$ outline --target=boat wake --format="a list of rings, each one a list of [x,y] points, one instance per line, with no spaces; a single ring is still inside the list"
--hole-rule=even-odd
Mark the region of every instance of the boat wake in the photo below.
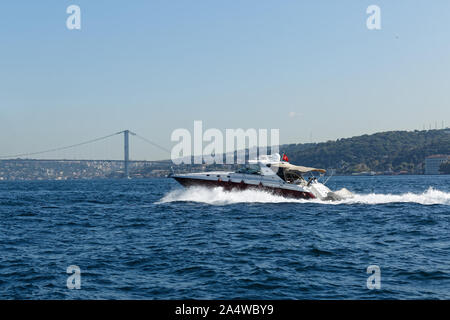
[[[425,205],[434,205],[438,204],[445,205],[450,205],[450,193],[430,188],[422,193],[386,194],[378,194],[374,193],[366,194],[355,194],[350,198],[338,201],[326,201],[315,199],[311,200],[297,199],[290,199],[275,195],[267,192],[255,190],[234,191],[226,191],[219,187],[212,189],[200,187],[193,187],[186,189],[181,189],[172,191],[165,195],[158,203],[183,202],[193,202],[204,203],[214,205],[226,205],[240,203],[315,203],[332,205],[347,204],[367,204],[371,205],[393,203],[415,203]]]

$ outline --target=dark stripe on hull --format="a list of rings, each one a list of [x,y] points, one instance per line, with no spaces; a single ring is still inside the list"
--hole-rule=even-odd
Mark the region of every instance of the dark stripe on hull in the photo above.
[[[269,192],[275,195],[279,195],[287,198],[302,199],[311,199],[315,198],[312,193],[293,190],[264,186],[262,184],[256,185],[250,185],[243,182],[238,183],[238,182],[211,180],[195,179],[179,177],[174,177],[175,180],[185,187],[198,186],[208,187],[212,188],[217,187],[221,187],[228,191],[233,190],[245,190],[249,189],[258,190]]]

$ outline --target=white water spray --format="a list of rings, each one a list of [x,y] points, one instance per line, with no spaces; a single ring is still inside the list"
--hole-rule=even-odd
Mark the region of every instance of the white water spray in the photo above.
[[[180,189],[172,191],[165,195],[158,203],[183,202],[196,202],[217,205],[225,205],[239,203],[315,203],[332,205],[345,204],[369,204],[371,205],[393,203],[416,203],[424,205],[433,205],[437,204],[450,205],[450,193],[430,188],[424,192],[419,194],[414,193],[394,194],[378,194],[374,193],[366,194],[356,194],[351,198],[339,201],[324,201],[316,199],[309,200],[284,198],[267,192],[255,190],[234,191],[226,191],[219,187],[212,189],[197,187],[193,187],[186,189]]]

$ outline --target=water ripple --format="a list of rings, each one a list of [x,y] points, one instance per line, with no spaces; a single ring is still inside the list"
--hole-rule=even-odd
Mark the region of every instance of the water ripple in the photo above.
[[[0,298],[9,299],[268,299],[450,299],[450,213],[449,209],[450,177],[403,176],[399,177],[335,177],[330,183],[332,188],[345,187],[358,193],[356,199],[334,203],[318,201],[289,200],[264,193],[246,192],[227,193],[222,190],[183,189],[170,179],[139,180],[83,181],[0,182]],[[367,267],[373,264],[381,266],[382,290],[374,291],[366,289]],[[69,290],[66,286],[68,265],[77,265],[82,269],[82,290]]]

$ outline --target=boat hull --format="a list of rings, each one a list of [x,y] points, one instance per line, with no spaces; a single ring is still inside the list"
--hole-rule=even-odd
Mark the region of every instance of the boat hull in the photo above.
[[[312,199],[316,197],[313,194],[309,192],[286,189],[276,187],[266,186],[262,184],[256,185],[244,183],[243,181],[239,182],[226,181],[218,180],[210,180],[194,178],[182,177],[173,177],[175,180],[185,187],[199,186],[204,187],[210,188],[221,187],[225,190],[229,191],[234,190],[258,190],[267,192],[288,198],[299,199]]]

